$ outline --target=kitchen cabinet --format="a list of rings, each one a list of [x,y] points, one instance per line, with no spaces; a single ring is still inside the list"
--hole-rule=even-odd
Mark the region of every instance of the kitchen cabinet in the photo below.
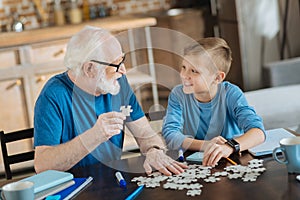
[[[17,65],[17,51],[14,49],[4,49],[6,50],[1,50],[0,53],[0,62],[1,60],[0,69],[2,69],[8,67]]]
[[[5,127],[5,131],[10,131],[14,130],[27,128],[29,126],[27,113],[25,96],[24,89],[24,83],[22,79],[10,79],[6,80],[0,81],[0,94],[1,92],[0,101],[1,108],[0,123],[0,127]]]

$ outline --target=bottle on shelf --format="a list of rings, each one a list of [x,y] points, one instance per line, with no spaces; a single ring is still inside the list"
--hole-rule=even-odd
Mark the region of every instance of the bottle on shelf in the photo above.
[[[98,7],[98,16],[101,18],[106,17],[108,13],[107,12],[107,8],[102,4],[101,3]]]
[[[92,19],[96,19],[98,16],[97,6],[95,5],[91,5],[89,8],[89,18]]]
[[[83,20],[86,21],[90,19],[90,11],[89,4],[89,0],[83,0],[82,6]]]
[[[65,23],[65,19],[64,12],[61,6],[61,0],[55,0],[54,9],[54,17],[55,25],[59,25],[57,26],[64,25]]]

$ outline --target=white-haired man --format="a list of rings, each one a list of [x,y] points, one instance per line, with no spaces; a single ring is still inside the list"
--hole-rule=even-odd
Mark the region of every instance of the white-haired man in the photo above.
[[[108,162],[121,157],[124,133],[122,129],[124,121],[135,137],[140,147],[142,153],[146,155],[144,166],[146,172],[151,173],[153,167],[166,175],[182,173],[187,166],[168,157],[163,150],[165,146],[162,138],[152,130],[128,83],[125,75],[126,71],[124,64],[125,55],[118,40],[104,29],[87,26],[71,38],[68,44],[65,59],[65,65],[68,70],[51,78],[46,84],[40,94],[35,106],[34,125],[35,132],[34,134],[35,156],[34,166],[37,173],[51,169],[65,171],[74,167],[90,165],[99,162]],[[133,110],[128,118],[120,112],[120,106],[129,106]]]

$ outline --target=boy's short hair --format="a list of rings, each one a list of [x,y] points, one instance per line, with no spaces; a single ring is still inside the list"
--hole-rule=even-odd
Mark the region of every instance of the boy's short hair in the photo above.
[[[229,71],[231,66],[232,58],[232,54],[231,50],[229,46],[224,39],[216,37],[206,37],[208,38],[203,38],[197,41],[197,44],[195,44],[191,45],[184,49],[184,55],[200,55],[204,53],[209,53],[207,54],[211,57],[212,61],[217,68],[221,71],[225,72],[226,76]]]

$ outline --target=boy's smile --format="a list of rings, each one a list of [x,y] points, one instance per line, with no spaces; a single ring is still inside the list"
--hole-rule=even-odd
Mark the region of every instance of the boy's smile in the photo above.
[[[204,55],[186,55],[183,61],[180,75],[182,81],[184,93],[189,94],[194,94],[197,100],[201,102],[208,102],[216,95],[217,89],[216,74],[208,70],[211,62],[207,61],[208,57]]]

